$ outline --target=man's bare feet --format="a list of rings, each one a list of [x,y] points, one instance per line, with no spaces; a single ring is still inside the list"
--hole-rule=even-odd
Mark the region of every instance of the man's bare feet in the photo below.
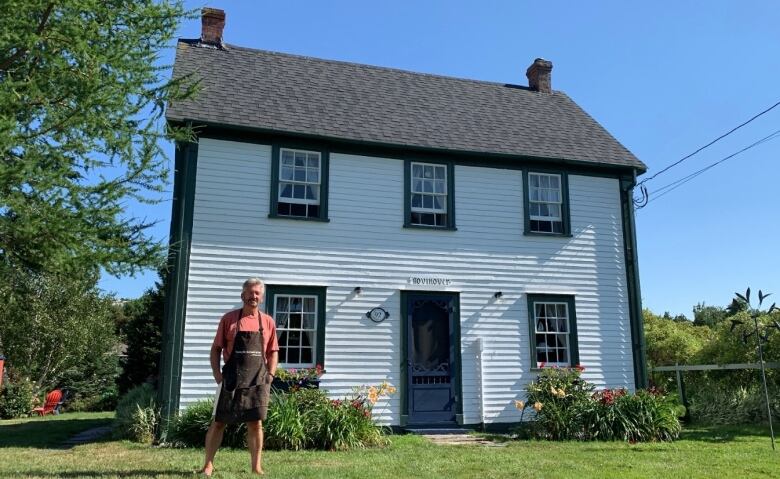
[[[213,464],[210,464],[205,466],[200,470],[197,473],[202,474],[207,477],[211,477],[213,473]]]
[[[251,473],[259,475],[264,475],[264,471],[261,469],[254,471]]]

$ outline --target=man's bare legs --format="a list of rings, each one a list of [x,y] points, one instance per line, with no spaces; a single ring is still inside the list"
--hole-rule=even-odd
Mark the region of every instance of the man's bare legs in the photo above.
[[[200,472],[201,472],[207,476],[211,476],[213,471],[213,462],[217,451],[222,441],[226,424],[221,422],[213,421],[208,430],[206,435],[205,446],[205,453],[206,455],[204,465]]]
[[[262,421],[247,422],[247,443],[251,458],[251,469],[254,474],[263,474],[262,465],[263,430],[262,425]]]

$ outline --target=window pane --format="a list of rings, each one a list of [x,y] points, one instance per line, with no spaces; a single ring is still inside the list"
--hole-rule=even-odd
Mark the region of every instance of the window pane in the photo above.
[[[307,169],[307,177],[306,181],[312,183],[318,183],[319,181],[319,170],[317,169],[313,169],[309,168],[311,169]]]
[[[546,327],[545,325],[546,321],[545,320],[540,318],[536,322],[536,331],[539,332],[544,332]]]
[[[531,216],[539,216],[540,212],[539,204],[537,203],[531,203],[529,206],[529,212]]]
[[[438,210],[444,210],[444,201],[445,197],[439,196],[435,197],[434,198],[434,208]]]
[[[432,193],[433,191],[433,182],[428,180],[427,180],[423,182],[423,192],[428,193]]]
[[[413,183],[412,191],[415,192],[422,192],[423,186],[422,188],[423,181],[421,180],[415,180]]]
[[[429,165],[425,165],[424,168],[424,178],[428,178],[427,179],[433,178],[433,167]]]
[[[552,304],[546,304],[545,306],[546,312],[546,316],[549,317],[555,317],[556,315],[556,305]]]
[[[545,188],[549,187],[549,177],[547,176],[540,176],[540,180],[539,183],[540,187]]]
[[[553,188],[559,188],[559,177],[557,176],[551,176],[550,179],[550,187]]]
[[[286,328],[287,326],[288,317],[287,313],[278,313],[278,311],[275,315],[275,323],[277,328]]]
[[[418,208],[422,207],[422,195],[418,194],[413,194],[412,197],[412,201],[411,206],[414,208]]]
[[[567,316],[566,311],[566,305],[564,304],[559,304],[555,307],[557,308],[557,313],[556,315],[560,318],[564,318]]]
[[[556,218],[560,218],[560,205],[556,204],[548,204],[549,216]]]
[[[292,180],[293,178],[293,169],[290,167],[283,167],[281,171],[281,179],[284,180]]]
[[[302,324],[302,318],[300,313],[290,313],[289,316],[289,326],[287,326],[291,329],[300,329]]]
[[[288,349],[287,354],[287,363],[300,363],[300,349],[297,347],[292,347]]]
[[[413,164],[415,165],[412,165],[412,171],[413,177],[420,178],[422,177],[423,168],[422,165],[417,164]]]
[[[276,302],[275,311],[278,312],[287,312],[289,309],[289,298],[285,296],[277,296],[276,298]]]
[[[281,185],[280,183],[281,190],[280,197],[287,198],[292,198],[292,185],[288,183],[282,183]]]
[[[423,207],[427,209],[431,209],[433,206],[433,201],[432,197],[428,195],[424,195],[423,198]]]
[[[319,168],[319,155],[315,154],[309,154],[308,157],[308,167],[311,168]]]
[[[313,359],[312,358],[312,348],[302,348],[301,351],[300,362],[303,363],[314,363]]]
[[[548,318],[547,321],[547,330],[553,332],[559,331],[558,330],[557,325],[557,321],[556,319]]]
[[[306,164],[306,154],[301,152],[295,152],[295,159],[294,163],[296,167],[304,167]]]
[[[308,329],[312,330],[316,328],[315,318],[315,314],[305,314],[303,318],[303,329]]]
[[[285,165],[292,165],[293,163],[293,159],[294,155],[292,151],[288,150],[283,150],[282,153],[282,164]]]
[[[544,318],[545,316],[545,305],[542,303],[535,303],[535,313],[537,318]]]
[[[304,302],[303,309],[304,307],[304,312],[311,313],[315,312],[316,310],[316,298],[308,297],[304,298]]]
[[[531,187],[538,187],[539,185],[539,179],[538,175],[530,175],[529,178],[529,180]]]
[[[301,312],[302,310],[302,299],[299,297],[294,297],[290,298],[290,311],[293,312]]]

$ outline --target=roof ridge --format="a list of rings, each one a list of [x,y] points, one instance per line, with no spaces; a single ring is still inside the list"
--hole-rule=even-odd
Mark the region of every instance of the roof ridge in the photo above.
[[[376,70],[407,74],[411,75],[445,79],[471,83],[483,84],[515,88],[528,91],[534,91],[528,86],[510,83],[494,81],[467,78],[438,74],[421,72],[399,68],[368,64],[342,60],[327,59],[308,55],[296,54],[256,48],[247,47],[225,43],[224,46],[227,50],[241,50],[249,52],[259,52],[276,56],[301,59],[334,64],[344,65],[348,65]],[[178,42],[197,47],[201,43],[199,39],[189,39],[179,38]],[[553,93],[559,93],[560,91],[554,89]]]

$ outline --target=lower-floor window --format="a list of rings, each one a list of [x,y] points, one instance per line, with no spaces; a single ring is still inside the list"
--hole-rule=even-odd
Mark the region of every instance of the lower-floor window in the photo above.
[[[537,368],[548,366],[572,366],[579,363],[578,357],[574,297],[566,295],[546,295],[528,294],[528,300],[529,304],[530,340],[532,356],[532,362]]]
[[[296,368],[313,367],[318,364],[322,364],[324,356],[324,328],[325,288],[293,286],[278,286],[274,285],[266,287],[266,310],[274,317],[279,345],[279,362],[281,367],[288,368]]]

